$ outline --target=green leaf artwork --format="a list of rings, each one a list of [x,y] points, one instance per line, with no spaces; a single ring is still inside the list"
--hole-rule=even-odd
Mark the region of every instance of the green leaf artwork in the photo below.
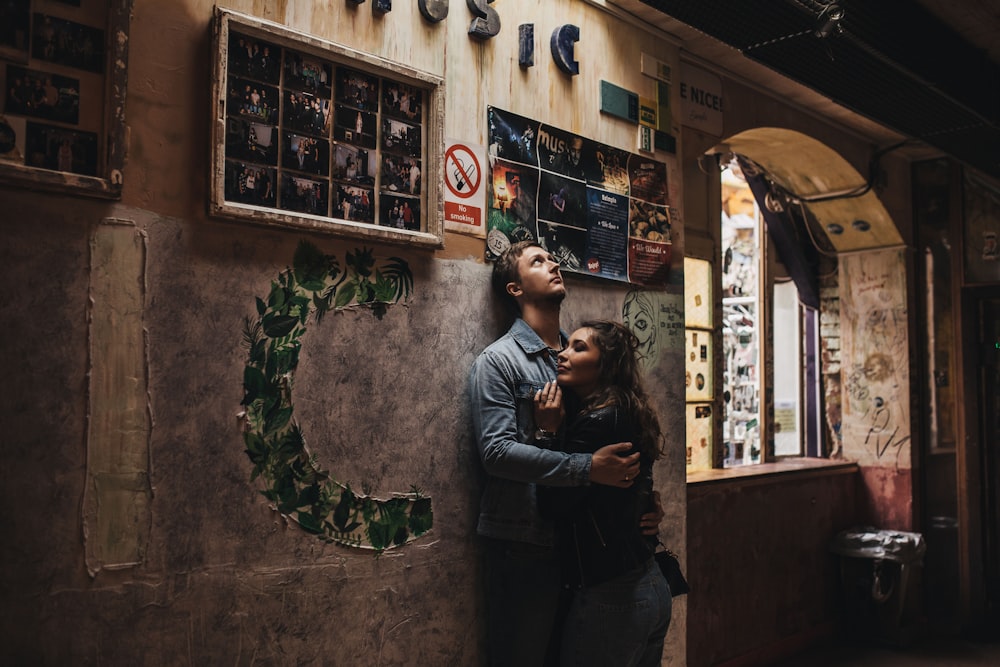
[[[321,468],[308,449],[299,424],[293,419],[292,382],[310,313],[318,324],[326,312],[367,307],[380,320],[391,305],[408,299],[413,287],[412,273],[406,261],[394,256],[379,267],[372,251],[366,248],[347,253],[343,272],[338,261],[304,240],[295,251],[293,267],[283,271],[271,285],[267,298],[255,298],[256,316],[246,316],[242,338],[247,354],[243,377],[243,438],[246,454],[253,465],[250,480],[261,479],[265,488],[261,492],[280,513],[325,541],[374,550],[377,554],[427,533],[433,526],[432,502],[414,486],[410,492],[385,499],[373,498],[366,490],[359,494]]]

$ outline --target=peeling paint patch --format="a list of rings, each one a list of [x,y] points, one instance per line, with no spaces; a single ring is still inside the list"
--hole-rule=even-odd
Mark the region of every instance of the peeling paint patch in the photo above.
[[[87,569],[93,577],[101,569],[119,569],[143,563],[151,524],[149,467],[151,423],[148,392],[148,358],[144,322],[146,283],[146,237],[130,220],[106,219],[94,229],[90,243],[89,371],[87,449],[87,480],[83,508]]]

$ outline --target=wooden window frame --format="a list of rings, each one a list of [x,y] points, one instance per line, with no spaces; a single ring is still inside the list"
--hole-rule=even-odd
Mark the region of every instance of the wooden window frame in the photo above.
[[[119,0],[107,4],[107,14],[104,26],[104,59],[102,100],[103,104],[102,126],[97,133],[96,176],[51,169],[0,159],[0,182],[38,190],[109,199],[120,199],[124,178],[123,174],[127,145],[125,118],[130,22],[134,0]],[[47,62],[29,57],[25,62],[5,57],[0,63],[30,68],[47,67]],[[36,10],[33,4],[29,10],[34,17]]]

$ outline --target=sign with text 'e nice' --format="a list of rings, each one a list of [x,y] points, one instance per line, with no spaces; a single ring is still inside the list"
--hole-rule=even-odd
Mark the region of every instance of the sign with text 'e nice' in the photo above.
[[[486,153],[485,146],[464,141],[447,139],[444,157],[445,182],[444,217],[446,229],[485,238],[486,234],[484,221],[486,165]]]
[[[721,77],[686,63],[682,63],[680,90],[680,124],[720,137],[723,131],[723,93]]]

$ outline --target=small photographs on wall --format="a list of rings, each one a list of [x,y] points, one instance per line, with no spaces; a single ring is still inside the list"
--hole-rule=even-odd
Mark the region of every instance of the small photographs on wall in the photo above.
[[[329,214],[328,207],[328,200],[329,186],[327,182],[286,173],[282,175],[281,188],[280,207],[284,209],[308,214],[325,216]]]
[[[333,215],[342,219],[352,221],[370,223],[374,222],[374,214],[373,207],[374,193],[372,189],[354,186],[336,185]]]
[[[31,45],[31,54],[32,58],[96,73],[103,73],[105,57],[104,31],[96,28],[46,14],[34,13]]]
[[[384,154],[383,158],[381,188],[385,191],[396,194],[401,193],[420,195],[421,177],[420,161],[414,158],[410,158]]]
[[[423,98],[422,91],[412,86],[393,81],[386,81],[383,86],[382,107],[383,113],[407,120],[419,122],[422,116]]]
[[[253,204],[257,206],[274,206],[275,196],[275,170],[256,164],[250,164],[233,160],[226,160],[226,199],[244,204]]]
[[[337,71],[336,102],[360,110],[373,112],[378,110],[378,78],[348,68],[340,67]]]
[[[383,193],[380,199],[380,224],[386,226],[398,229],[414,230],[418,228],[420,217],[420,198],[390,195]]]
[[[5,113],[22,115],[40,119],[75,125],[79,122],[80,90],[80,83],[78,79],[59,75],[49,72],[8,65],[6,71],[6,97],[3,108]]]
[[[279,96],[277,88],[241,78],[233,78],[229,86],[227,111],[229,115],[236,115],[268,124],[276,125],[278,120],[278,112]]]
[[[331,83],[332,69],[330,64],[311,56],[288,50],[285,57],[284,82],[286,87],[309,93],[324,99],[330,100],[332,89]]]
[[[228,55],[228,62],[230,74],[249,78],[261,82],[277,85],[280,79],[281,49],[277,45],[243,34],[234,33],[231,37],[231,45]]]
[[[225,194],[227,199],[236,202],[271,207],[275,206],[276,196],[276,170],[256,164],[251,164],[238,161],[227,160],[225,170]]]
[[[353,108],[338,104],[335,112],[334,139],[371,149],[376,148],[376,138],[377,122],[376,115],[371,112],[360,111]]]
[[[286,91],[285,96],[282,122],[286,128],[300,132],[318,135],[324,135],[328,132],[330,112],[330,101],[308,93],[290,91]]]
[[[25,149],[25,165],[91,176],[96,176],[98,161],[98,142],[96,133],[72,130],[38,123],[28,122],[26,126]]]
[[[382,148],[387,151],[396,153],[411,157],[416,157],[420,155],[422,147],[421,140],[421,127],[419,126],[388,118],[382,118]]]
[[[352,184],[361,185],[370,185],[374,184],[377,165],[375,152],[344,144],[335,144],[333,159],[333,177],[347,181]]]
[[[27,62],[29,55],[30,17],[30,4],[28,0],[14,0],[0,3],[0,46],[0,57],[18,62]]]
[[[282,166],[288,168],[312,174],[325,176],[329,174],[329,142],[323,139],[286,132],[282,144],[284,148],[282,155]]]
[[[227,121],[226,146],[226,153],[228,157],[274,166],[277,162],[277,127],[247,119],[230,117]]]

